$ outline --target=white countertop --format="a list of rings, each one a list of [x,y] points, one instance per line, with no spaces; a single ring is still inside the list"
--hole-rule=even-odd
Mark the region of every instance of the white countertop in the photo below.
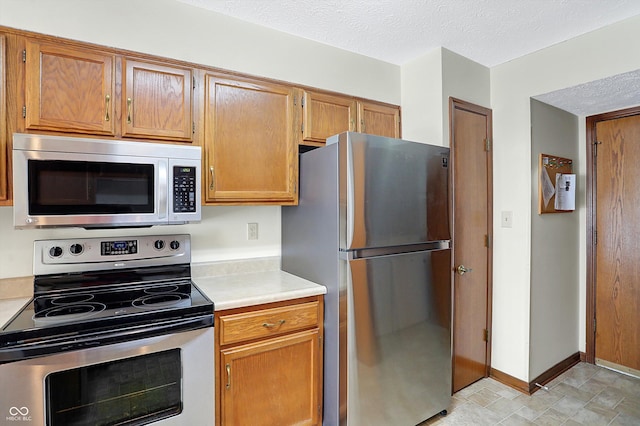
[[[268,271],[240,273],[210,277],[193,278],[194,283],[214,302],[214,307],[216,311],[306,297],[326,294],[326,287],[279,270]],[[22,298],[0,299],[0,328],[31,299],[22,296]]]
[[[196,284],[214,303],[215,311],[255,305],[318,295],[326,294],[326,288],[320,285],[280,270],[243,273],[210,277],[192,278]]]
[[[12,299],[0,299],[0,329],[6,324],[8,320],[22,308],[31,298],[14,298]]]

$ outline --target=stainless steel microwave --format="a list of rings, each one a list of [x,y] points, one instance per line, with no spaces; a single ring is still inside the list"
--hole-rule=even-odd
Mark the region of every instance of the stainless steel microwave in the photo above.
[[[201,220],[201,148],[181,145],[26,134],[13,134],[13,170],[14,228],[66,227],[73,226],[88,228],[139,227],[196,222]]]

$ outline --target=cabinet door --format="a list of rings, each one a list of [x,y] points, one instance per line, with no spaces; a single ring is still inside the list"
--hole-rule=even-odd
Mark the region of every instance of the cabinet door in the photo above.
[[[315,425],[320,423],[320,364],[319,333],[317,329],[231,348],[221,351],[221,370],[222,374],[221,387],[221,424],[226,426],[237,425]]]
[[[9,184],[8,150],[7,141],[7,131],[5,131],[7,126],[6,107],[6,61],[5,57],[6,45],[6,37],[0,33],[0,124],[1,122],[0,128],[3,131],[0,131],[0,202],[9,200],[8,192]]]
[[[123,59],[124,73],[123,77],[122,114],[122,136],[191,141],[194,127],[192,107],[193,73],[191,69]]]
[[[394,138],[400,138],[400,108],[396,107],[368,102],[358,102],[358,132]]]
[[[299,134],[294,131],[297,122],[294,105],[294,89],[288,86],[252,79],[237,79],[219,75],[208,74],[205,78],[206,85],[205,112],[205,150],[207,159],[205,192],[207,201],[216,203],[253,204],[294,204],[297,200],[297,149]]]
[[[113,119],[114,67],[114,55],[97,51],[75,47],[42,43],[32,40],[26,40],[25,63],[26,86],[25,95],[26,108],[25,115],[25,125],[28,130],[37,129],[107,135],[113,135],[115,127]]]
[[[357,113],[356,102],[353,98],[305,91],[303,101],[303,145],[321,146],[325,145],[327,138],[336,134],[348,131],[355,131],[355,124]]]

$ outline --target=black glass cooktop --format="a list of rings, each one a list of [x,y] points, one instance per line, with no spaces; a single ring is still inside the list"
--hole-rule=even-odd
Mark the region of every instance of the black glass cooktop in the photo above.
[[[34,297],[2,329],[0,336],[0,348],[17,344],[23,344],[32,340],[55,339],[63,336],[82,335],[114,329],[123,330],[153,323],[213,314],[213,304],[188,277],[174,278],[184,274],[176,273],[175,266],[170,274],[165,267],[117,271],[116,275],[102,271],[85,274],[63,274],[36,278]]]

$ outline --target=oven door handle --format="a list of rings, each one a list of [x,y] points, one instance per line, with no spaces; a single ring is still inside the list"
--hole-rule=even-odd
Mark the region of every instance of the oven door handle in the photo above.
[[[123,329],[109,330],[81,335],[67,336],[49,339],[40,339],[28,341],[17,342],[8,347],[0,348],[0,364],[60,353],[85,349],[147,338],[172,334],[204,328],[213,327],[213,314],[201,316],[141,325],[127,327]]]

